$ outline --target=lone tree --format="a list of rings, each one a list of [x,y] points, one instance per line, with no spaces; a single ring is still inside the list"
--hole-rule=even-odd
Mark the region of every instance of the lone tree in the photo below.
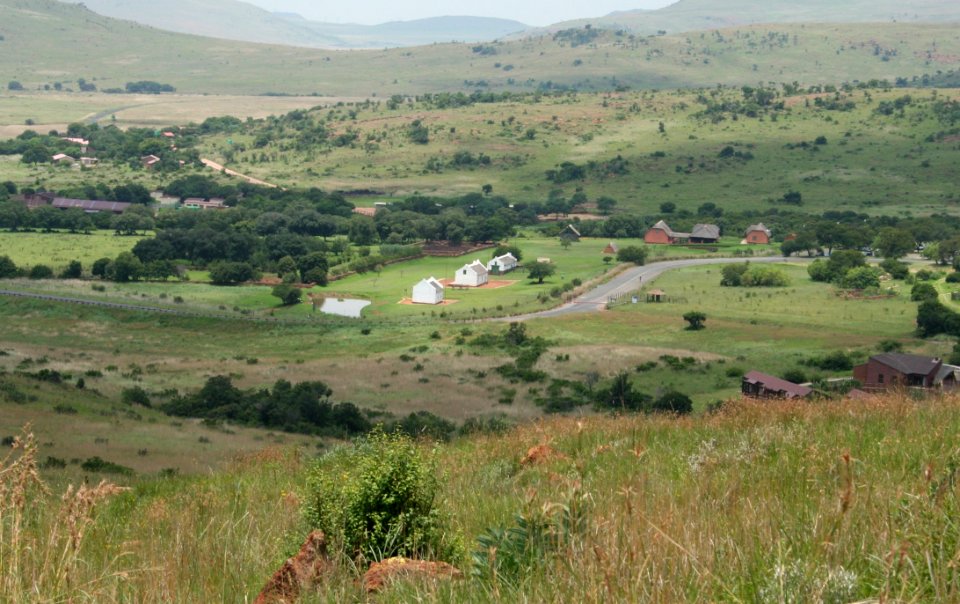
[[[705,327],[704,323],[707,317],[703,312],[697,311],[691,311],[683,314],[683,319],[689,323],[688,330],[697,330],[704,329]]]
[[[531,279],[536,279],[538,284],[542,284],[546,278],[555,274],[556,268],[553,264],[544,262],[535,262],[528,270],[528,277]]]
[[[638,246],[628,246],[621,249],[617,252],[617,260],[621,262],[630,262],[636,265],[644,265],[646,261],[648,253],[646,248]]]

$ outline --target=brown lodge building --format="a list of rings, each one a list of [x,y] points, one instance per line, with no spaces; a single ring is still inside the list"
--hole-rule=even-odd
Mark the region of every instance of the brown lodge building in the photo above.
[[[861,383],[864,390],[871,391],[883,390],[895,388],[952,389],[957,387],[959,367],[943,363],[939,358],[908,354],[894,353],[873,355],[865,364],[856,366],[853,370],[854,378]]]

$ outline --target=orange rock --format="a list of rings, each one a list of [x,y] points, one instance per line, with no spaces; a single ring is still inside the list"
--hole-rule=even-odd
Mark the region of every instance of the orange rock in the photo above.
[[[327,555],[327,544],[325,536],[322,531],[317,530],[310,533],[297,554],[285,561],[283,565],[276,571],[255,600],[253,604],[270,604],[291,603],[297,601],[303,588],[312,584],[332,569],[333,565]]]
[[[363,577],[363,586],[366,592],[371,593],[382,590],[389,582],[403,578],[454,579],[463,579],[463,573],[448,563],[407,559],[402,557],[394,557],[372,564]]]

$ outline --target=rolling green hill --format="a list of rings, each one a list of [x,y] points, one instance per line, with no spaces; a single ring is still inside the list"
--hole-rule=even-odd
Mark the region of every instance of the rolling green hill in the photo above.
[[[240,41],[324,48],[377,48],[407,46],[455,41],[484,41],[525,30],[527,26],[519,22],[501,19],[470,17],[447,17],[388,23],[372,26],[353,24],[336,24],[311,21],[294,14],[271,12],[239,0],[166,0],[159,2],[148,0],[85,0],[82,4],[96,13],[113,18],[127,20],[169,31]]]
[[[50,0],[0,0],[0,83],[17,80],[28,90],[42,90],[59,82],[70,88],[79,77],[104,88],[122,88],[127,81],[150,80],[166,83],[185,93],[258,95],[268,93],[367,96],[410,95],[441,91],[570,89],[609,90],[623,85],[635,88],[674,88],[795,80],[808,84],[909,76],[948,70],[960,63],[960,30],[951,24],[791,25],[754,26],[686,36],[643,37],[581,29],[516,41],[482,45],[448,44],[378,51],[333,51],[250,44],[170,33],[98,15],[83,7]]]
[[[921,22],[932,23],[955,22],[960,20],[960,4],[949,0],[919,0],[906,3],[895,0],[849,0],[842,2],[827,0],[773,0],[762,2],[754,0],[681,0],[667,7],[651,11],[638,10],[617,12],[598,19],[572,21],[558,24],[549,28],[554,30],[591,23],[598,26],[610,28],[624,28],[635,33],[652,34],[661,31],[673,33],[764,23],[868,23],[897,22],[902,23]]]

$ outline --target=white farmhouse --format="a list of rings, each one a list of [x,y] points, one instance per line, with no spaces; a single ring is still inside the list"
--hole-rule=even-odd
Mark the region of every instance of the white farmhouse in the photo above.
[[[512,271],[517,267],[518,261],[516,257],[514,257],[512,253],[506,253],[506,254],[496,257],[489,261],[487,265],[487,268],[489,272],[495,275],[503,274]]]
[[[454,284],[459,286],[476,287],[486,284],[489,279],[489,272],[484,264],[479,260],[475,260],[471,263],[465,265],[458,270],[455,276]]]
[[[418,304],[440,304],[444,299],[444,286],[432,276],[421,281],[414,286],[412,292],[412,302]]]

